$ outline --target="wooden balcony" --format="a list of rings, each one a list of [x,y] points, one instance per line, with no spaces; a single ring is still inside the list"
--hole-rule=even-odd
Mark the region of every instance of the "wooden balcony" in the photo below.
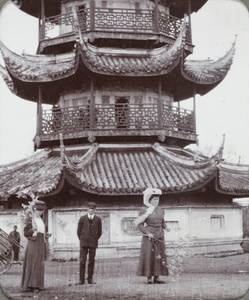
[[[64,14],[46,18],[43,25],[45,33],[45,40],[41,40],[40,51],[46,47],[49,46],[72,41],[75,39],[75,34],[79,29],[84,37],[90,33],[91,38],[116,38],[129,39],[156,40],[159,38],[165,42],[171,44],[178,36],[182,26],[183,20],[164,13],[159,11],[157,13],[153,10],[149,10],[141,9],[137,10],[133,9],[118,9],[100,8],[93,6],[82,10],[78,10],[76,21],[72,13]],[[186,42],[191,46],[191,33],[189,24],[186,25]]]
[[[94,111],[90,113],[90,105],[85,105],[53,110],[43,110],[41,120],[40,132],[37,133],[40,137],[41,142],[50,142],[59,140],[59,133],[63,133],[64,140],[87,138],[92,137],[93,139],[106,137],[110,138],[123,137],[142,137],[161,136],[174,138],[188,141],[188,143],[196,141],[195,126],[195,119],[193,111],[170,106],[163,104],[160,108],[158,104],[96,104]]]

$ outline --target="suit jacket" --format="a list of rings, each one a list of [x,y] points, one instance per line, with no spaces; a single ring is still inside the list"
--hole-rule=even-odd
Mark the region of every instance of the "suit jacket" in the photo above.
[[[78,223],[77,234],[80,241],[80,247],[92,247],[97,248],[98,246],[98,240],[102,234],[102,222],[99,216],[94,215],[91,226],[88,217],[88,215],[85,215],[80,218]]]

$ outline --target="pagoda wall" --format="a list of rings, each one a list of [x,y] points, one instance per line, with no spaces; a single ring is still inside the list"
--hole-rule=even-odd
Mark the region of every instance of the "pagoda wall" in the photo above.
[[[70,205],[59,206],[49,209],[48,214],[48,230],[53,233],[53,237],[49,240],[50,259],[77,259],[79,255],[79,242],[76,234],[78,221],[81,216],[87,213],[86,204],[79,205],[80,203],[86,203],[90,200],[94,200],[99,204],[96,213],[101,217],[103,225],[103,234],[99,241],[99,248],[97,252],[97,258],[132,256],[130,257],[138,256],[140,247],[141,235],[138,230],[134,227],[132,222],[139,214],[140,209],[143,207],[141,196],[133,196],[120,198],[115,196],[107,197],[97,197],[86,198],[88,200],[74,198],[70,200]],[[166,244],[171,245],[176,245],[181,241],[185,241],[190,250],[192,255],[200,254],[221,253],[236,253],[241,251],[240,243],[243,237],[242,220],[242,208],[230,204],[230,199],[222,197],[194,196],[183,195],[181,196],[167,196],[161,199],[160,205],[164,210],[166,223],[171,231],[165,233]]]
[[[96,105],[97,104],[115,104],[117,98],[121,98],[122,97],[126,98],[129,102],[129,104],[149,104],[153,103],[153,104],[157,103],[158,99],[158,94],[152,90],[148,90],[144,92],[137,90],[127,90],[123,91],[119,89],[113,90],[104,89],[102,90],[95,90],[94,95]],[[85,92],[77,91],[73,91],[75,92],[65,93],[61,96],[59,104],[61,108],[78,106],[88,104],[90,100],[91,94],[90,96],[90,91],[83,91]],[[172,98],[168,94],[161,95],[161,100],[168,106],[172,105]]]
[[[100,0],[96,0],[98,1],[94,1],[94,7],[99,8],[107,9],[109,13],[114,9],[123,10],[127,9],[134,10],[141,14],[141,10],[145,10],[155,11],[155,3],[152,1],[146,0],[148,1],[128,0],[121,0],[117,1],[109,0],[104,1]],[[68,1],[62,2],[61,9],[61,13],[64,14],[70,13],[79,9],[84,9],[86,12],[93,8],[90,0],[86,0],[82,1],[78,0],[79,1]],[[68,33],[72,31],[72,26],[65,23],[60,26],[59,30],[60,34]],[[169,7],[159,4],[157,9],[162,13],[169,14]],[[111,23],[112,19],[112,15],[110,15],[109,20]],[[144,28],[139,28],[141,32]]]
[[[141,236],[140,232],[133,225],[133,221],[139,214],[140,209],[143,208],[142,196],[111,196],[95,195],[71,189],[55,196],[44,199],[47,203],[48,208],[44,216],[44,220],[48,230],[52,235],[48,242],[49,259],[78,259],[79,255],[79,243],[77,235],[77,227],[80,216],[87,213],[86,205],[88,201],[95,201],[98,205],[96,213],[102,218],[103,233],[99,241],[99,248],[97,252],[97,258],[116,257],[133,257],[139,255]],[[171,230],[165,233],[166,246],[178,245],[179,241],[184,241],[189,248],[192,255],[200,254],[200,255],[232,253],[237,253],[242,251],[240,244],[243,237],[242,208],[236,205],[232,205],[230,197],[207,193],[191,194],[184,193],[177,195],[163,195],[160,200],[160,207],[164,209],[166,225]],[[24,255],[24,251],[28,240],[23,236],[23,229],[24,225],[18,216],[19,211],[16,207],[13,209],[5,209],[0,212],[0,220],[1,228],[8,233],[12,230],[13,226],[16,224],[21,235],[21,244],[24,248],[20,252],[20,258],[22,261]]]
[[[116,8],[117,9],[147,9],[154,10],[155,8],[155,3],[152,1],[146,0],[148,1],[142,0],[144,1],[132,0],[133,1],[127,0],[115,0],[117,1],[109,0],[104,1],[100,0],[96,0],[95,2],[95,6],[105,8],[112,9]],[[77,1],[70,1],[62,2],[61,9],[62,13],[66,13],[67,12],[75,9],[80,6],[85,5],[86,9],[90,7],[90,0],[79,0]],[[161,12],[163,12],[167,14],[169,14],[169,8],[163,5],[159,4],[158,6]]]

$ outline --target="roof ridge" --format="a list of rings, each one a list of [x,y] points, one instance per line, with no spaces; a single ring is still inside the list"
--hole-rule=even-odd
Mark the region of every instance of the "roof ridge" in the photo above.
[[[42,158],[48,156],[48,154],[52,152],[52,150],[48,149],[42,149],[41,151],[37,153],[33,153],[33,154],[23,159],[6,164],[2,165],[0,165],[0,173],[2,172],[6,172],[11,171],[14,169],[18,168],[28,163],[37,158]]]
[[[153,150],[164,159],[166,158],[167,159],[175,164],[186,167],[197,169],[205,168],[209,166],[215,165],[218,163],[221,149],[218,150],[217,154],[205,160],[204,159],[200,160],[198,154],[191,157],[186,157],[179,154],[177,154],[160,145],[159,143],[155,143],[152,147]]]

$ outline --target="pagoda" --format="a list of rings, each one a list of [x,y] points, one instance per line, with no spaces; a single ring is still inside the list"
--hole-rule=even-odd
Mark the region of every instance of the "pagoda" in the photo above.
[[[166,241],[173,241],[190,236],[195,253],[227,251],[238,251],[242,237],[242,225],[241,208],[233,204],[233,198],[247,196],[249,192],[248,166],[236,166],[222,161],[223,144],[214,156],[208,157],[199,152],[188,150],[185,146],[197,143],[195,102],[197,94],[204,95],[214,88],[223,80],[230,68],[235,50],[235,43],[220,59],[199,61],[187,59],[194,49],[191,31],[191,13],[199,10],[208,0],[115,0],[100,1],[88,0],[23,0],[17,3],[22,11],[39,19],[39,42],[36,55],[17,55],[0,42],[0,48],[5,64],[0,71],[10,90],[19,97],[37,103],[37,122],[34,140],[35,153],[26,159],[0,167],[0,198],[4,210],[17,209],[34,194],[47,203],[48,210],[44,218],[49,230],[53,235],[50,241],[50,255],[54,258],[78,258],[78,242],[76,231],[78,219],[85,213],[87,201],[95,201],[98,205],[98,213],[103,221],[103,235],[100,241],[99,255],[103,257],[127,256],[138,254],[140,237],[132,222],[143,205],[142,198],[143,192],[148,186],[160,188],[163,193],[159,204],[165,209],[165,219],[171,231],[167,234]],[[181,101],[193,98],[193,111],[181,108]],[[44,104],[52,105],[50,109],[44,109]]]

